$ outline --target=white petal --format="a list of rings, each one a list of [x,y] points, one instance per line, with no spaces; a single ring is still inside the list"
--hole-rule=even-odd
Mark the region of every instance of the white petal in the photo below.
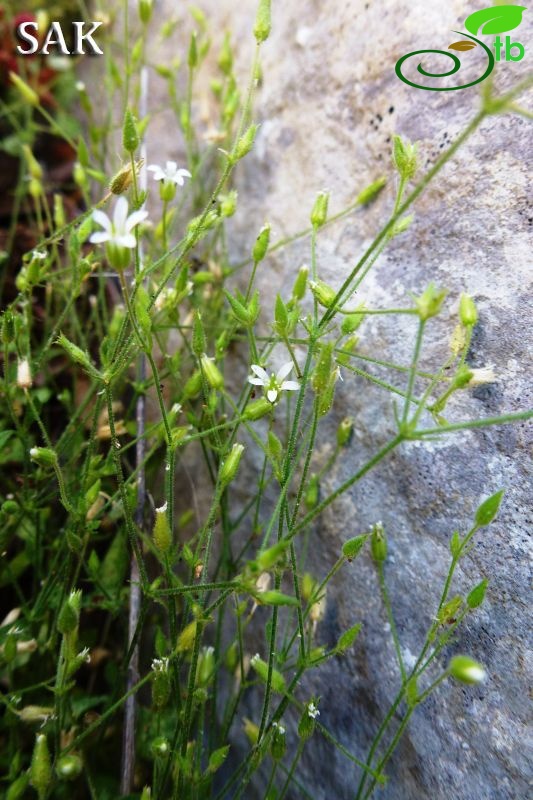
[[[109,241],[111,237],[111,233],[104,231],[100,231],[92,234],[89,239],[89,242],[95,244],[103,243]]]
[[[95,209],[92,214],[92,218],[103,228],[107,231],[111,231],[111,221],[106,213],[98,209]]]
[[[120,196],[115,205],[113,220],[114,230],[121,235],[125,230],[126,221],[128,214],[128,202],[124,196]]]
[[[256,377],[250,376],[249,375],[247,379],[250,384],[257,386],[264,386],[265,384],[262,379]]]
[[[298,382],[296,381],[284,381],[281,385],[281,387],[280,387],[282,391],[295,391],[299,390],[300,386]]]
[[[125,229],[127,233],[131,232],[134,227],[147,218],[148,212],[144,210],[134,211],[126,220]]]
[[[278,391],[275,389],[271,389],[267,391],[267,399],[273,404],[276,400],[278,395]]]
[[[191,178],[192,177],[189,171],[184,169],[179,169],[176,173],[174,177],[174,182],[183,187],[184,183],[184,178],[187,177]]]
[[[166,163],[166,167],[165,171],[166,173],[166,177],[170,179],[173,179],[178,171],[177,167],[177,163],[174,161],[167,161]]]
[[[164,171],[159,166],[155,165],[152,165],[147,168],[148,170],[154,172],[153,177],[155,181],[163,180],[166,176]]]
[[[290,373],[294,366],[292,361],[288,361],[280,367],[276,375],[277,381],[281,383],[287,376]]]
[[[253,372],[264,381],[268,383],[269,381],[269,376],[265,369],[258,365],[251,364],[251,368],[252,372]]]
[[[119,246],[131,249],[135,248],[136,244],[136,240],[135,236],[131,233],[125,233],[121,235],[115,235],[112,240]]]

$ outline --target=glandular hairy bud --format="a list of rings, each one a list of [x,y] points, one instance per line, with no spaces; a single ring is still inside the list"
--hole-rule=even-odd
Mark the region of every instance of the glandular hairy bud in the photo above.
[[[133,181],[133,170],[131,164],[127,164],[118,171],[112,178],[109,185],[109,189],[113,194],[118,195],[122,194],[128,190]]]
[[[152,705],[155,711],[159,711],[166,707],[170,697],[171,689],[171,683],[168,665],[168,658],[154,659],[152,663],[152,676],[151,685]]]
[[[459,317],[463,326],[468,327],[472,327],[478,322],[478,314],[476,306],[473,300],[469,295],[462,293],[460,297],[459,308]]]
[[[232,189],[228,194],[220,196],[220,212],[222,217],[230,217],[234,215],[237,207],[237,202],[238,196],[236,191]]]
[[[474,609],[478,607],[483,603],[485,596],[488,583],[488,579],[483,579],[480,583],[475,586],[467,596],[467,604],[470,609]]]
[[[196,678],[196,682],[197,686],[206,687],[211,681],[214,675],[215,669],[215,662],[214,649],[211,645],[203,648],[200,652],[197,665]]]
[[[271,0],[259,0],[259,4],[253,31],[257,43],[259,44],[265,41],[269,36],[271,29]]]
[[[303,264],[300,268],[292,290],[292,297],[296,300],[301,300],[305,295],[308,277],[309,270],[307,266]]]
[[[235,163],[244,157],[249,153],[253,146],[256,134],[259,126],[256,124],[251,124],[241,137],[237,143],[231,156],[232,163]]]
[[[249,420],[255,421],[263,417],[272,412],[273,406],[264,396],[248,404],[244,411],[244,417]]]
[[[448,667],[449,674],[457,680],[463,683],[470,684],[477,684],[483,682],[487,677],[485,669],[479,663],[467,656],[459,655],[452,658]]]
[[[58,616],[57,627],[60,633],[65,634],[71,633],[78,628],[81,603],[81,591],[71,592],[71,593],[65,602]]]
[[[304,502],[307,509],[311,511],[318,505],[319,498],[320,484],[318,475],[312,475],[310,479],[304,495]]]
[[[123,127],[123,146],[125,151],[131,154],[139,147],[140,139],[135,118],[131,110],[128,107],[125,112]]]
[[[185,399],[191,399],[196,397],[200,394],[202,387],[202,374],[200,370],[196,370],[186,382],[183,389],[183,394]]]
[[[143,24],[148,24],[150,20],[152,15],[153,5],[153,0],[139,0],[139,16]]]
[[[286,731],[284,727],[281,723],[273,722],[273,728],[270,751],[272,757],[275,761],[280,760],[284,757],[286,750]]]
[[[325,224],[327,220],[327,216],[329,200],[329,192],[322,191],[317,196],[311,214],[310,220],[313,228],[317,229]]]
[[[224,380],[222,375],[215,363],[214,359],[210,358],[204,353],[200,359],[201,367],[206,380],[210,387],[216,390],[222,389],[224,385]]]
[[[19,75],[14,72],[10,71],[9,76],[10,83],[13,85],[23,99],[28,103],[33,106],[39,105],[39,96]]]
[[[55,452],[49,448],[39,447],[34,447],[30,449],[30,458],[40,466],[47,467],[55,467],[57,464],[57,456]]]
[[[245,717],[243,720],[243,724],[244,732],[250,743],[250,744],[254,745],[257,743],[259,735],[259,729],[258,725],[252,722],[252,721]]]
[[[336,296],[336,291],[322,280],[318,280],[316,281],[310,281],[309,284],[311,290],[315,298],[319,304],[328,309],[332,307]]]
[[[43,176],[43,171],[40,165],[33,154],[31,148],[26,144],[22,144],[22,150],[24,155],[30,176],[35,179],[40,181]]]
[[[197,311],[194,317],[193,328],[192,341],[191,345],[193,354],[198,357],[204,353],[206,348],[206,339],[202,321],[200,313]]]
[[[381,522],[377,522],[372,528],[370,540],[371,544],[371,552],[373,557],[376,562],[384,562],[387,555],[387,543],[384,528]]]
[[[166,758],[169,754],[171,749],[169,740],[163,736],[159,736],[154,739],[151,744],[151,750],[154,756],[160,758]]]
[[[315,722],[316,717],[320,714],[314,702],[312,701],[305,705],[304,709],[299,721],[298,728],[298,734],[303,741],[305,741],[313,735],[316,723]]]
[[[321,346],[319,355],[312,377],[312,386],[318,397],[327,390],[331,375],[333,364],[333,355],[334,343],[326,343]]]
[[[170,528],[167,511],[167,502],[163,506],[155,509],[155,520],[152,534],[154,543],[160,553],[167,553],[172,545],[172,532]]]
[[[47,738],[44,734],[38,734],[36,740],[32,756],[30,771],[30,783],[36,790],[40,800],[45,798],[52,779],[52,771],[50,755],[48,747]]]
[[[340,447],[344,447],[349,443],[353,430],[354,421],[352,417],[345,417],[338,426],[337,431],[337,442]]]
[[[406,139],[402,139],[399,135],[395,135],[393,139],[393,162],[400,175],[403,180],[410,180],[416,172],[417,168],[417,147]]]
[[[234,480],[238,470],[244,449],[243,444],[235,443],[226,459],[221,466],[219,477],[220,484],[225,487]]]
[[[269,224],[267,222],[262,228],[258,235],[252,251],[253,262],[258,263],[263,260],[268,249],[271,229]]]
[[[417,307],[419,316],[423,322],[430,318],[437,315],[440,311],[447,293],[446,289],[439,289],[431,282],[426,290],[417,298],[414,299]]]
[[[140,800],[151,800],[152,797],[151,788],[147,786],[146,785],[143,789]]]
[[[458,356],[462,352],[466,345],[466,333],[465,329],[461,324],[457,324],[455,327],[450,340],[450,351],[454,356]]]

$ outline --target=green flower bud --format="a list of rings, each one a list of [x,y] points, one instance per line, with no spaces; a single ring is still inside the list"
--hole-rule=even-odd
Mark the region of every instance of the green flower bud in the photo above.
[[[152,15],[153,5],[153,0],[139,0],[139,16],[143,24],[146,25],[149,23]]]
[[[403,180],[410,180],[416,172],[417,168],[417,149],[416,144],[412,144],[408,140],[404,140],[396,134],[393,138],[393,162],[400,175]]]
[[[437,620],[441,625],[448,624],[453,624],[456,616],[463,604],[462,596],[456,595],[442,606],[437,616]]]
[[[312,377],[312,385],[315,392],[319,396],[327,390],[330,380],[333,364],[333,353],[334,343],[326,343],[321,346],[319,355]]]
[[[219,475],[219,479],[221,486],[225,487],[234,480],[238,470],[244,449],[242,444],[235,443],[232,448],[226,459],[221,466]]]
[[[218,58],[218,65],[222,73],[227,76],[231,73],[233,62],[233,56],[231,48],[230,37],[229,33],[226,31]]]
[[[349,540],[344,543],[342,549],[342,553],[345,558],[350,562],[356,558],[364,545],[368,538],[368,535],[360,535]]]
[[[151,800],[152,797],[151,788],[147,786],[146,785],[143,789],[140,800]]]
[[[259,735],[259,726],[257,725],[247,718],[243,719],[244,727],[244,732],[250,743],[254,745],[257,743]]]
[[[346,446],[349,442],[351,438],[353,430],[354,421],[352,417],[345,417],[338,426],[337,431],[337,442],[340,447]]]
[[[298,734],[303,741],[308,740],[314,733],[316,723],[315,722],[316,718],[320,713],[314,702],[310,701],[304,708],[303,712],[298,725]]]
[[[42,182],[35,178],[31,178],[28,184],[28,192],[30,196],[34,199],[38,199],[40,197],[44,194]]]
[[[192,650],[195,641],[198,624],[196,620],[192,620],[182,631],[179,635],[176,648],[176,652],[179,653],[186,652]]]
[[[133,179],[133,172],[131,164],[127,164],[118,171],[112,178],[109,185],[110,190],[113,194],[118,195],[122,194],[128,190],[132,183]]]
[[[197,686],[206,687],[213,679],[215,667],[214,647],[208,646],[203,648],[200,652],[197,665],[196,678],[196,682]]]
[[[170,528],[167,511],[167,502],[163,506],[155,509],[155,520],[152,534],[154,543],[159,552],[164,554],[168,552],[172,545],[172,532]]]
[[[250,664],[261,680],[265,683],[267,683],[269,670],[268,665],[265,661],[260,658],[259,654],[255,654],[251,659]],[[272,671],[272,683],[271,681],[272,688],[275,692],[283,694],[286,688],[285,680],[282,674],[278,670],[274,669]]]
[[[200,359],[201,368],[207,382],[210,387],[216,390],[222,389],[224,385],[224,380],[222,375],[215,363],[214,359],[210,358],[204,353]]]
[[[65,780],[75,780],[81,773],[83,766],[82,758],[75,754],[71,754],[59,758],[56,764],[56,774],[61,778]]]
[[[23,144],[22,149],[28,168],[29,173],[31,177],[37,180],[42,180],[43,175],[43,171],[38,161],[37,161],[30,148],[27,144]]]
[[[130,109],[128,108],[125,113],[123,125],[123,146],[125,151],[131,154],[135,152],[139,146],[140,142],[136,121]]]
[[[265,416],[271,412],[273,408],[272,404],[263,396],[247,405],[244,411],[244,417],[249,420],[255,421]]]
[[[160,197],[163,202],[168,203],[172,201],[176,195],[177,187],[174,181],[164,179],[159,182],[159,189]]]
[[[11,311],[7,309],[4,313],[2,317],[2,340],[5,344],[9,344],[14,341],[15,335],[15,330],[14,317]]]
[[[254,27],[253,32],[257,42],[259,44],[265,41],[269,36],[271,29],[271,0],[259,0],[259,4]]]
[[[24,101],[33,106],[39,105],[39,96],[19,75],[11,71],[9,73],[9,79]]]
[[[488,580],[484,579],[476,586],[470,592],[467,597],[467,604],[470,609],[474,609],[480,606],[483,602],[485,597],[486,591],[488,584]]]
[[[258,235],[252,251],[252,256],[254,263],[258,263],[263,260],[268,249],[271,229],[269,224],[267,222],[262,228]]]
[[[94,375],[95,370],[87,353],[70,341],[62,334],[60,334],[57,340],[57,344],[65,350],[74,362],[78,363],[80,365],[88,372]]]
[[[65,634],[71,633],[78,629],[81,601],[81,594],[80,590],[75,592],[72,592],[64,604],[58,616],[57,627],[60,633]]]
[[[284,727],[280,724],[274,722],[270,749],[271,756],[276,761],[283,759],[286,751],[286,732]]]
[[[332,307],[336,296],[336,291],[322,280],[317,281],[309,281],[310,288],[315,298],[319,304],[326,308]]]
[[[191,399],[198,396],[200,394],[202,387],[202,374],[200,370],[196,370],[187,381],[184,386],[183,390],[183,394],[185,399]]]
[[[6,637],[3,649],[3,654],[4,660],[7,664],[11,664],[17,656],[17,643],[16,636],[8,633]]]
[[[307,284],[309,271],[307,266],[303,265],[305,266],[300,267],[299,271],[292,290],[292,297],[296,300],[301,300],[305,295]]]
[[[188,54],[188,65],[191,70],[195,68],[198,64],[198,59],[197,36],[195,31],[191,35]]]
[[[230,673],[233,673],[237,667],[239,663],[239,650],[237,642],[233,642],[226,652],[224,662],[226,667]]]
[[[363,302],[358,308],[361,310],[344,316],[341,326],[341,332],[345,335],[353,334],[361,325],[365,318],[364,310],[365,304]]]
[[[440,312],[442,305],[447,293],[447,291],[443,289],[437,289],[432,282],[428,287],[415,301],[420,319],[424,321],[436,315]]]
[[[319,395],[319,406],[318,410],[320,415],[324,415],[329,412],[333,404],[335,389],[336,384],[340,376],[340,369],[336,366],[330,374],[329,380],[325,390]]]
[[[362,190],[356,198],[356,203],[360,205],[365,205],[371,202],[377,195],[385,185],[387,181],[386,177],[381,177]]]
[[[25,794],[30,778],[28,772],[25,772],[20,775],[12,782],[7,790],[5,797],[5,800],[22,800]]]
[[[350,629],[340,636],[335,651],[341,654],[345,653],[354,643],[358,636],[363,624],[359,623],[350,628]]]
[[[32,460],[40,466],[45,467],[53,466],[54,468],[57,464],[57,456],[55,452],[49,448],[39,447],[34,447],[30,449],[30,456]]]
[[[259,126],[256,124],[251,124],[239,140],[236,145],[231,157],[232,162],[234,163],[245,157],[249,153],[253,146],[257,130]]]
[[[484,527],[491,523],[497,514],[504,494],[504,490],[500,490],[484,501],[477,509],[475,517],[475,522],[478,527]]]
[[[327,215],[329,200],[329,193],[323,191],[318,193],[310,217],[311,225],[316,229],[324,225],[327,219]]]
[[[194,318],[192,340],[192,351],[194,355],[198,357],[205,353],[206,347],[206,339],[200,313],[196,312]]]
[[[44,800],[52,780],[52,771],[50,755],[47,742],[47,737],[43,734],[38,734],[36,738],[36,742],[34,747],[30,769],[30,782],[37,792],[40,800]]]
[[[318,505],[319,498],[320,484],[318,475],[312,475],[309,480],[304,496],[304,502],[307,509],[311,511]]]
[[[160,712],[168,703],[171,692],[171,683],[168,665],[168,658],[152,660],[152,671],[151,687],[152,705],[155,711]]]
[[[304,573],[301,582],[301,596],[304,602],[308,602],[314,594],[318,585],[316,579],[309,573]]]
[[[220,195],[220,210],[221,216],[226,217],[230,217],[234,215],[237,207],[237,201],[238,195],[236,191],[232,190],[226,195]]]
[[[170,747],[170,743],[167,738],[163,736],[159,736],[154,739],[151,744],[151,750],[153,754],[156,758],[166,758],[169,754],[171,749]]]
[[[283,557],[288,546],[288,542],[281,540],[271,547],[259,553],[256,559],[259,571],[262,572],[268,571],[274,567]]]
[[[373,526],[370,538],[371,546],[371,552],[373,557],[376,562],[381,562],[385,561],[387,554],[387,543],[384,529],[382,523],[378,522]]]
[[[397,220],[394,224],[391,231],[391,236],[395,236],[399,235],[409,229],[415,218],[414,214],[410,214],[403,217]]]
[[[459,310],[459,315],[462,325],[466,327],[474,326],[478,320],[478,314],[476,306],[473,300],[469,295],[462,293],[460,297]]]
[[[131,253],[130,249],[117,244],[114,242],[107,242],[105,246],[106,257],[110,265],[118,272],[122,272],[128,268],[131,258]]]
[[[460,682],[467,684],[477,684],[483,682],[486,678],[486,673],[483,667],[477,662],[467,656],[459,655],[452,658],[449,664],[448,669],[450,675]]]

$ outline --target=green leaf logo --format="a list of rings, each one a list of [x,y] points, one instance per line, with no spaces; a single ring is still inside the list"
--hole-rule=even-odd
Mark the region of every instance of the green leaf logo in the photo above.
[[[505,5],[480,10],[469,15],[465,21],[465,26],[468,31],[474,35],[480,33],[485,35],[498,34],[512,30],[519,26],[522,20],[522,14],[526,7],[514,5]]]

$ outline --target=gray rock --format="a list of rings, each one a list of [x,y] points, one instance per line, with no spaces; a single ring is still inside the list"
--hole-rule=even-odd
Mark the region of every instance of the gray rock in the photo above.
[[[486,665],[490,678],[481,688],[444,684],[416,714],[387,771],[391,780],[379,795],[388,800],[506,800],[526,798],[532,775],[528,730],[528,687],[531,683],[528,546],[531,511],[530,429],[524,424],[461,433],[435,442],[405,444],[341,499],[311,527],[311,569],[319,577],[338,556],[343,541],[382,519],[390,539],[390,556],[385,568],[404,654],[408,660],[416,656],[436,607],[449,561],[449,538],[455,527],[465,532],[481,498],[505,486],[505,501],[497,521],[476,536],[476,547],[459,568],[454,590],[464,593],[484,576],[490,577],[488,601],[465,625],[447,653],[467,652]],[[422,171],[427,170],[466,126],[478,107],[479,86],[456,92],[422,92],[399,82],[393,68],[402,54],[422,48],[446,48],[473,7],[462,0],[449,3],[396,2],[288,3],[274,5],[274,27],[262,56],[264,79],[256,100],[256,116],[262,123],[255,150],[238,169],[239,212],[233,224],[233,258],[245,257],[264,220],[271,222],[275,240],[306,227],[316,191],[330,189],[332,214],[350,204],[359,190],[382,174],[391,176],[391,137],[396,131],[420,143]],[[481,312],[469,359],[474,367],[492,363],[498,376],[496,384],[463,394],[451,404],[448,417],[459,420],[521,410],[531,406],[530,359],[533,344],[529,302],[531,286],[530,235],[532,213],[527,204],[531,143],[524,118],[512,115],[487,119],[415,204],[416,219],[410,231],[392,242],[359,293],[370,307],[407,305],[410,291],[419,293],[432,281],[449,289],[448,310],[427,332],[422,361],[431,370],[443,362],[460,291],[472,293]],[[327,613],[318,637],[329,644],[352,623],[364,619],[364,629],[352,654],[329,662],[309,678],[302,696],[320,694],[321,720],[356,757],[363,757],[398,688],[399,679],[373,565],[365,555],[355,564],[344,567],[329,590]],[[333,418],[323,426],[318,452],[325,459],[339,420],[348,413],[357,418],[355,439],[322,488],[324,495],[345,480],[392,435],[394,429],[391,396],[361,379],[348,376],[338,389]],[[372,205],[331,226],[320,235],[318,248],[320,277],[338,287],[391,210],[392,185]],[[298,777],[315,800],[354,797],[359,771],[317,734],[306,749]],[[238,66],[244,82],[253,47],[250,36],[256,0],[202,0],[218,40],[225,26],[232,29],[238,42]],[[374,318],[361,329],[361,351],[408,365],[411,356],[415,321]],[[309,240],[301,240],[266,260],[259,270],[265,320],[270,320],[276,289],[290,285],[299,266],[310,259]],[[179,155],[181,145],[165,111],[155,118],[148,147],[170,156]],[[495,75],[499,89],[511,87],[527,70],[527,59],[517,64],[502,63]],[[165,0],[157,11],[162,21],[175,7],[171,0]],[[168,42],[156,52],[160,63],[175,50]],[[373,373],[403,385],[395,374],[371,368]],[[527,42],[525,21],[514,37]]]

